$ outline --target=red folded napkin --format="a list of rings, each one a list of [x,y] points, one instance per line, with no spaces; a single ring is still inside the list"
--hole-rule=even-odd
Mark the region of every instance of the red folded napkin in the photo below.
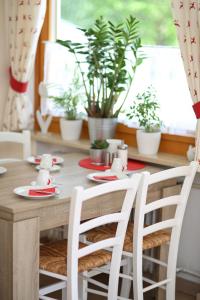
[[[56,192],[56,188],[54,187],[52,187],[50,188],[34,189],[30,189],[28,192],[29,196],[41,196],[48,195],[52,194]]]
[[[35,162],[36,164],[40,164],[41,160],[41,158],[35,158]],[[55,158],[52,159],[53,164],[57,163],[57,159]]]
[[[104,180],[108,181],[117,180],[118,178],[118,177],[114,175],[102,176],[104,175],[100,176],[94,176],[93,178],[97,180]]]

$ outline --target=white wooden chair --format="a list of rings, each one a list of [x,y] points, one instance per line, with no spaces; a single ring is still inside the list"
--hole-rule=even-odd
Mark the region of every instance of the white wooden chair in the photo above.
[[[187,202],[195,174],[199,165],[197,162],[192,162],[189,166],[185,166],[171,169],[150,175],[148,172],[144,172],[137,195],[134,220],[134,224],[130,222],[128,225],[123,248],[123,274],[119,274],[122,279],[121,299],[129,299],[131,284],[133,280],[134,292],[134,300],[143,300],[143,293],[144,293],[152,289],[160,287],[166,289],[167,300],[175,300],[176,266],[179,242],[182,223]],[[148,186],[158,183],[162,181],[174,178],[180,178],[180,176],[184,178],[180,194],[174,196],[166,197],[148,204],[146,203]],[[160,282],[156,282],[150,279],[143,277],[143,258],[151,262],[151,263],[155,263],[167,269],[167,278]],[[176,206],[176,211],[173,219],[164,220],[147,227],[145,225],[145,216],[149,213],[168,206],[172,206],[172,205]],[[112,237],[115,232],[116,228],[115,224],[110,224],[103,227],[97,228],[86,233],[86,240],[90,243],[99,241],[104,238]],[[169,251],[167,263],[161,261],[143,254],[143,251],[158,247],[169,244]],[[143,281],[151,285],[143,288]],[[107,273],[109,274],[109,269]]]
[[[63,289],[63,295],[62,299],[69,300],[87,299],[87,292],[106,295],[108,300],[117,300],[119,273],[124,238],[131,210],[142,174],[136,174],[131,178],[111,182],[93,187],[85,190],[81,187],[75,187],[71,202],[69,216],[68,241],[64,240],[54,242],[41,246],[40,251],[40,273],[49,276],[60,279],[59,282],[40,289],[40,299],[45,299],[44,296],[56,290]],[[110,193],[122,190],[126,192],[122,205],[121,211],[116,213],[107,214],[90,220],[81,224],[81,217],[82,205],[90,199]],[[78,274],[85,276],[88,271],[96,267],[99,267],[110,264],[109,286],[100,285],[107,290],[105,293],[96,291],[92,289],[87,288],[87,280],[81,282],[81,292],[78,296]],[[87,231],[99,226],[115,222],[117,225],[117,230],[115,236],[89,245],[84,244],[79,242],[80,235]],[[112,252],[101,249],[111,248],[114,250]]]
[[[143,300],[144,293],[159,287],[166,289],[166,300],[175,300],[176,267],[179,242],[182,224],[187,202],[195,174],[199,165],[197,162],[192,162],[189,166],[185,166],[171,169],[150,175],[151,174],[145,173],[141,183],[142,188],[139,190],[136,201],[132,246],[124,245],[123,256],[128,258],[128,264],[130,264],[130,258],[132,258],[133,264],[133,272],[129,278],[129,279],[133,280],[134,300]],[[180,194],[168,197],[166,197],[148,204],[146,202],[148,186],[159,182],[165,180],[173,178],[180,178],[180,176],[184,178]],[[156,282],[150,279],[143,277],[143,261],[145,259],[166,268],[166,279]],[[167,220],[163,220],[146,227],[144,226],[145,220],[145,215],[149,213],[168,206],[175,206],[176,206],[174,217]],[[169,244],[168,258],[167,262],[161,262],[161,261],[142,254],[144,249],[152,249],[153,247],[160,246],[167,243]],[[123,279],[121,296],[125,299],[129,299],[130,289],[130,280],[128,284],[126,279]],[[147,287],[143,287],[143,282],[149,283]],[[127,274],[127,267],[124,268]],[[130,265],[128,267],[130,270]]]
[[[25,129],[22,133],[14,132],[8,132],[6,131],[0,132],[0,143],[10,142],[13,143],[22,144],[23,146],[23,152],[22,157],[24,160],[28,158],[31,154],[31,136],[30,131],[26,130]],[[4,158],[6,159],[0,159],[0,162],[3,162],[17,160],[15,159],[10,159]]]

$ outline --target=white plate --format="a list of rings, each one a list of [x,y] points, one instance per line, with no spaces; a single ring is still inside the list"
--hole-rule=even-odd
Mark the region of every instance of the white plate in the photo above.
[[[54,163],[55,165],[60,164],[61,164],[65,161],[64,160],[62,157],[56,156],[52,156],[52,159],[56,159],[56,162]],[[36,157],[37,158],[39,158],[42,156],[34,157],[36,156],[31,156],[27,158],[27,162],[31,163],[32,164],[38,165],[39,164],[35,162]]]
[[[95,173],[91,173],[87,175],[87,178],[92,181],[100,183],[111,182],[111,181],[100,179],[95,179],[94,176],[118,176],[118,174],[113,172],[99,172]],[[127,175],[125,174],[121,174],[119,179],[123,179],[127,178]]]
[[[28,199],[46,199],[52,197],[53,197],[59,194],[59,193],[56,189],[56,192],[51,194],[47,194],[38,196],[29,195],[28,192],[31,188],[32,190],[40,188],[42,189],[43,188],[48,188],[53,187],[55,186],[33,186],[35,187],[31,186],[20,186],[22,187],[15,188],[13,192],[17,195]]]
[[[55,172],[60,171],[61,167],[58,165],[53,165],[49,171],[51,172]],[[39,172],[40,168],[40,165],[38,165],[37,167],[36,165],[36,170],[38,170]]]
[[[1,175],[7,172],[7,169],[4,167],[0,167],[0,175]]]

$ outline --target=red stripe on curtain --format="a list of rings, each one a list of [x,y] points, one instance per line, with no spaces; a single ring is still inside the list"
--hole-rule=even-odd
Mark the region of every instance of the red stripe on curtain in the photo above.
[[[200,119],[200,101],[198,102],[197,102],[193,105],[193,109],[197,119]]]
[[[28,86],[28,82],[21,82],[15,79],[12,73],[11,67],[10,69],[9,67],[10,81],[10,85],[13,90],[18,93],[25,93],[27,90]]]

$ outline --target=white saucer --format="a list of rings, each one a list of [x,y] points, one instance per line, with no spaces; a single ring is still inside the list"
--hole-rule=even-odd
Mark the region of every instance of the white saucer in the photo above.
[[[58,165],[53,165],[49,171],[51,172],[55,172],[60,171],[61,167]],[[40,165],[37,165],[36,168],[37,172],[38,171],[41,169]]]
[[[38,156],[34,157],[36,156],[31,156],[27,158],[27,162],[31,163],[32,164],[38,165],[37,161],[36,163],[35,160],[37,158],[41,158],[41,156]],[[65,161],[64,160],[62,157],[52,155],[52,159],[56,159],[56,162],[54,163],[55,165],[60,164],[61,164]]]
[[[46,188],[55,187],[53,186],[44,186],[46,187],[42,186],[22,186],[20,187],[15,188],[13,192],[17,195],[28,199],[47,199],[55,196],[59,194],[58,190],[57,189],[55,193],[54,193],[42,195],[42,193],[40,196],[36,195],[38,196],[31,195],[31,197],[28,193],[28,192],[31,188],[31,190],[37,189],[36,190],[40,188],[43,189],[41,188]]]
[[[96,176],[118,176],[119,174],[109,171],[109,172],[106,171],[104,172],[91,173],[87,175],[87,178],[92,181],[100,183],[110,182],[109,180],[97,179],[93,178]],[[122,174],[119,175],[121,176],[117,179],[123,179],[127,178],[127,175],[125,174],[120,175]]]
[[[0,175],[1,175],[7,172],[7,169],[4,167],[0,167]]]

